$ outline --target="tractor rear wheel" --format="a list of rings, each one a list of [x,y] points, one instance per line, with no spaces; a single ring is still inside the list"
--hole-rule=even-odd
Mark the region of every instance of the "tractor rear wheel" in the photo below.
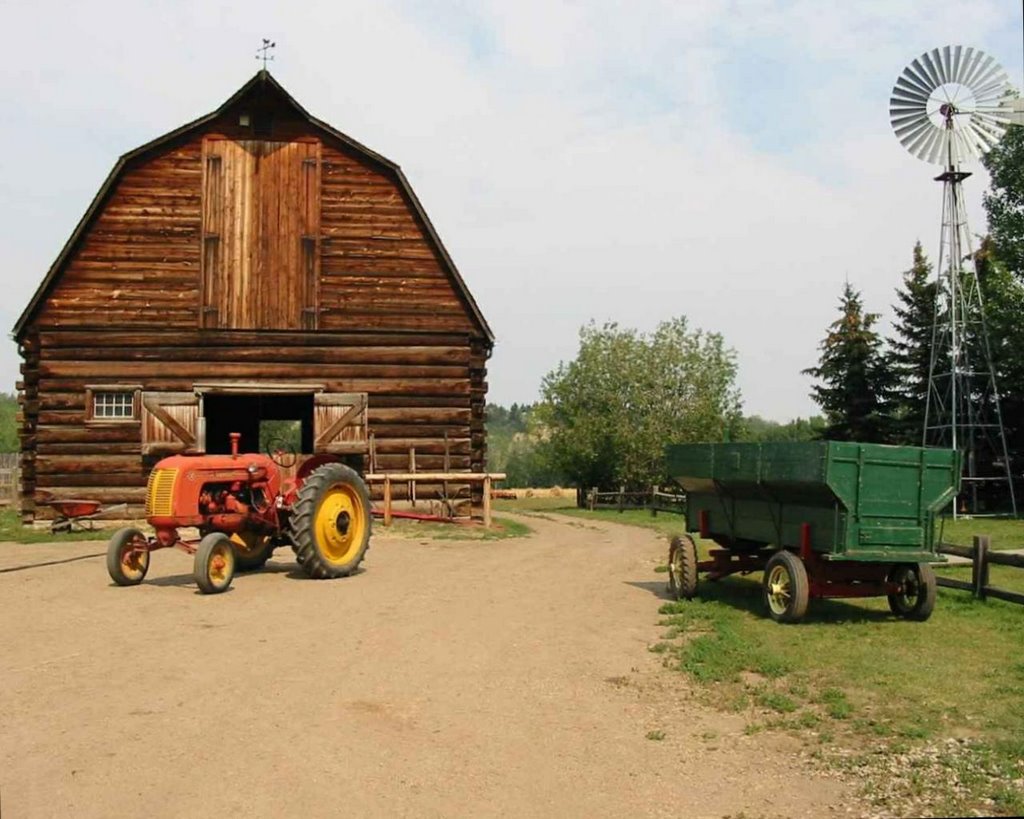
[[[233,534],[231,540],[235,548],[236,562],[236,572],[246,572],[261,569],[273,554],[275,546],[271,535],[253,531],[244,531]]]
[[[290,535],[299,565],[308,576],[319,579],[349,576],[359,566],[369,545],[371,530],[371,511],[369,495],[366,485],[354,470],[340,463],[328,463],[318,468],[307,476],[298,492],[290,519]]]
[[[145,537],[139,529],[127,527],[115,532],[108,543],[106,559],[108,574],[117,585],[124,586],[136,585],[142,582],[148,570],[150,555]]]
[[[231,584],[235,570],[235,550],[232,542],[225,533],[215,532],[205,536],[199,543],[194,559],[194,578],[201,592],[205,594],[214,594],[224,592]]]

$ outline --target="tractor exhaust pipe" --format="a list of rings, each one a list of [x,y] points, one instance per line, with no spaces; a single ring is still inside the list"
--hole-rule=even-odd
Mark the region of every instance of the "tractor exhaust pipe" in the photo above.
[[[231,454],[233,458],[237,458],[239,453],[239,443],[241,438],[241,434],[237,432],[231,432],[229,435],[231,450]]]

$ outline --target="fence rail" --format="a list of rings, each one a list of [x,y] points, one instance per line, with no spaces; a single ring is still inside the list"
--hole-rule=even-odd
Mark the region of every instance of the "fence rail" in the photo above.
[[[655,517],[659,511],[683,515],[685,511],[685,495],[664,492],[655,487],[645,491],[626,491],[624,487],[616,491],[602,492],[595,487],[587,492],[587,509],[594,510],[600,508],[613,508],[621,512],[630,509],[648,509]]]
[[[969,582],[943,576],[937,576],[937,585],[970,592],[978,599],[983,600],[990,597],[1018,604],[1024,605],[1024,594],[994,587],[989,584],[989,565],[998,565],[1024,568],[1024,555],[1003,553],[990,550],[990,536],[974,536],[972,546],[968,547],[949,544],[939,544],[938,552],[971,560],[972,578]]]

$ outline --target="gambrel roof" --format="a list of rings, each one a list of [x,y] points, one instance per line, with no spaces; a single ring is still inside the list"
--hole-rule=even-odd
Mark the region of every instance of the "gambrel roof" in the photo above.
[[[268,71],[260,70],[216,110],[155,139],[121,156],[95,196],[13,328],[13,338],[20,342],[27,326],[54,285],[61,271],[128,166],[133,162],[200,129],[225,114],[238,102],[254,91],[274,94],[302,119],[333,141],[341,144],[392,178],[411,205],[424,226],[428,240],[436,250],[446,273],[469,314],[488,344],[494,344],[494,335],[413,190],[398,164],[375,152],[306,111],[277,81]]]

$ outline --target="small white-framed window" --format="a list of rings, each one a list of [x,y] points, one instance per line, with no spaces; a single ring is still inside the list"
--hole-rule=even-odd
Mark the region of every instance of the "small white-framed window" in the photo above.
[[[93,420],[121,420],[134,418],[134,397],[133,393],[117,391],[102,391],[93,393]]]
[[[140,388],[134,385],[97,385],[86,388],[85,420],[90,423],[131,422],[138,420],[140,408],[139,393]]]

